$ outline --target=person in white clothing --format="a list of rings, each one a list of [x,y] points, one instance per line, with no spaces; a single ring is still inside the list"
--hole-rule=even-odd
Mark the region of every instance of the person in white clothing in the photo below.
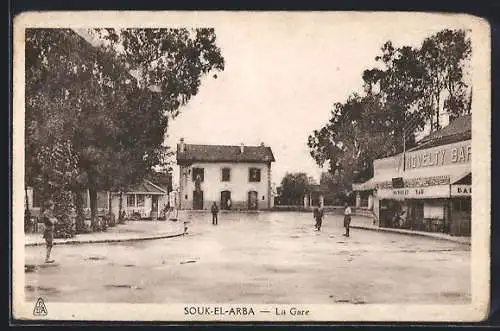
[[[345,232],[344,236],[348,237],[350,236],[349,229],[350,231],[351,213],[351,208],[347,205],[349,204],[345,203],[344,214],[344,222]]]

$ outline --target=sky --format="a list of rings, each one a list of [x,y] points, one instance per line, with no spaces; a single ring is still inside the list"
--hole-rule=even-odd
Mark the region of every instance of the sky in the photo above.
[[[225,70],[215,79],[210,77],[204,80],[198,94],[181,111],[181,115],[169,124],[167,143],[173,147],[182,136],[186,143],[213,144],[257,145],[263,142],[272,148],[276,161],[273,165],[273,182],[278,184],[287,172],[305,172],[319,180],[321,170],[310,155],[307,145],[308,135],[328,122],[333,103],[343,101],[355,91],[363,92],[361,75],[364,70],[376,65],[375,57],[385,41],[390,40],[396,45],[420,45],[424,38],[453,24],[442,16],[427,27],[416,21],[382,20],[368,23],[355,19],[342,19],[325,23],[305,19],[292,25],[285,20],[266,20],[265,27],[246,21],[237,21],[215,28],[217,42],[225,59]]]
[[[332,105],[336,102],[343,102],[351,93],[363,91],[361,73],[366,69],[376,66],[375,56],[379,55],[381,46],[390,39],[395,46],[409,45],[419,46],[425,38],[445,28],[463,27],[454,15],[426,15],[421,17],[417,14],[381,16],[342,13],[335,15],[312,14],[293,17],[277,13],[268,15],[241,15],[234,18],[216,21],[213,25],[217,37],[216,42],[221,49],[225,62],[225,70],[217,74],[217,80],[210,75],[204,78],[198,93],[188,104],[180,109],[180,115],[169,123],[167,143],[173,150],[182,136],[186,143],[200,144],[258,145],[262,142],[272,148],[276,161],[273,165],[273,182],[278,184],[287,172],[305,172],[318,180],[322,171],[311,157],[307,145],[308,135],[328,122]],[[174,167],[174,186],[178,179],[178,168]]]

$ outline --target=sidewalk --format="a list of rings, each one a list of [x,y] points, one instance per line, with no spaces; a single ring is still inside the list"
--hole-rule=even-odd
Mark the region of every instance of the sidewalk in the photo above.
[[[463,244],[471,245],[471,237],[460,237],[452,236],[448,234],[440,233],[429,232],[410,230],[405,229],[383,228],[373,224],[373,219],[365,216],[353,215],[351,223],[351,228],[368,230],[375,231],[396,233],[400,234],[427,237],[440,240],[445,240]]]
[[[68,239],[54,239],[54,245],[93,243],[98,243],[117,242],[143,240],[167,238],[184,235],[184,226],[183,222],[161,221],[129,221],[124,224],[119,224],[114,227],[107,228],[107,231],[84,234],[80,234]],[[41,233],[30,233],[25,235],[25,246],[31,246],[46,245]]]

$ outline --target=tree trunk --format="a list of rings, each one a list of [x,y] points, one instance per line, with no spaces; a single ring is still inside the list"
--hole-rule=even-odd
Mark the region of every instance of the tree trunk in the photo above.
[[[75,201],[76,217],[76,224],[75,226],[76,230],[76,234],[85,232],[85,209],[84,211],[85,205],[84,207],[83,191],[78,191],[74,192]]]
[[[97,230],[98,226],[97,211],[97,191],[96,189],[91,187],[90,189],[89,187],[90,206],[91,212],[91,224],[93,231]]]
[[[25,231],[29,231],[29,229],[31,221],[31,213],[29,205],[28,192],[26,185],[25,188],[25,213],[24,218],[25,222],[24,225],[25,225],[24,229]]]
[[[110,192],[108,192],[108,214],[112,215],[112,193]]]
[[[120,191],[119,200],[119,216],[118,214],[119,223],[123,223],[124,221],[122,216],[123,200],[123,195],[122,191]]]
[[[113,214],[112,207],[112,192],[108,192],[108,210],[109,226],[115,226],[116,224],[116,215]]]

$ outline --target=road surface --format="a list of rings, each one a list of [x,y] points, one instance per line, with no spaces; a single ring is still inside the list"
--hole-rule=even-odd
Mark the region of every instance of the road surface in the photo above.
[[[44,247],[26,247],[26,264],[37,267],[26,275],[26,300],[34,302],[39,296],[49,301],[77,302],[166,303],[234,303],[275,304],[382,303],[422,303],[443,304],[466,303],[470,301],[470,246],[421,237],[352,229],[350,238],[343,237],[342,216],[327,215],[321,232],[313,232],[313,216],[309,213],[276,212],[252,214],[219,214],[219,226],[212,226],[209,215],[193,214],[188,235],[169,239],[125,243],[54,246],[55,265],[43,265]]]

